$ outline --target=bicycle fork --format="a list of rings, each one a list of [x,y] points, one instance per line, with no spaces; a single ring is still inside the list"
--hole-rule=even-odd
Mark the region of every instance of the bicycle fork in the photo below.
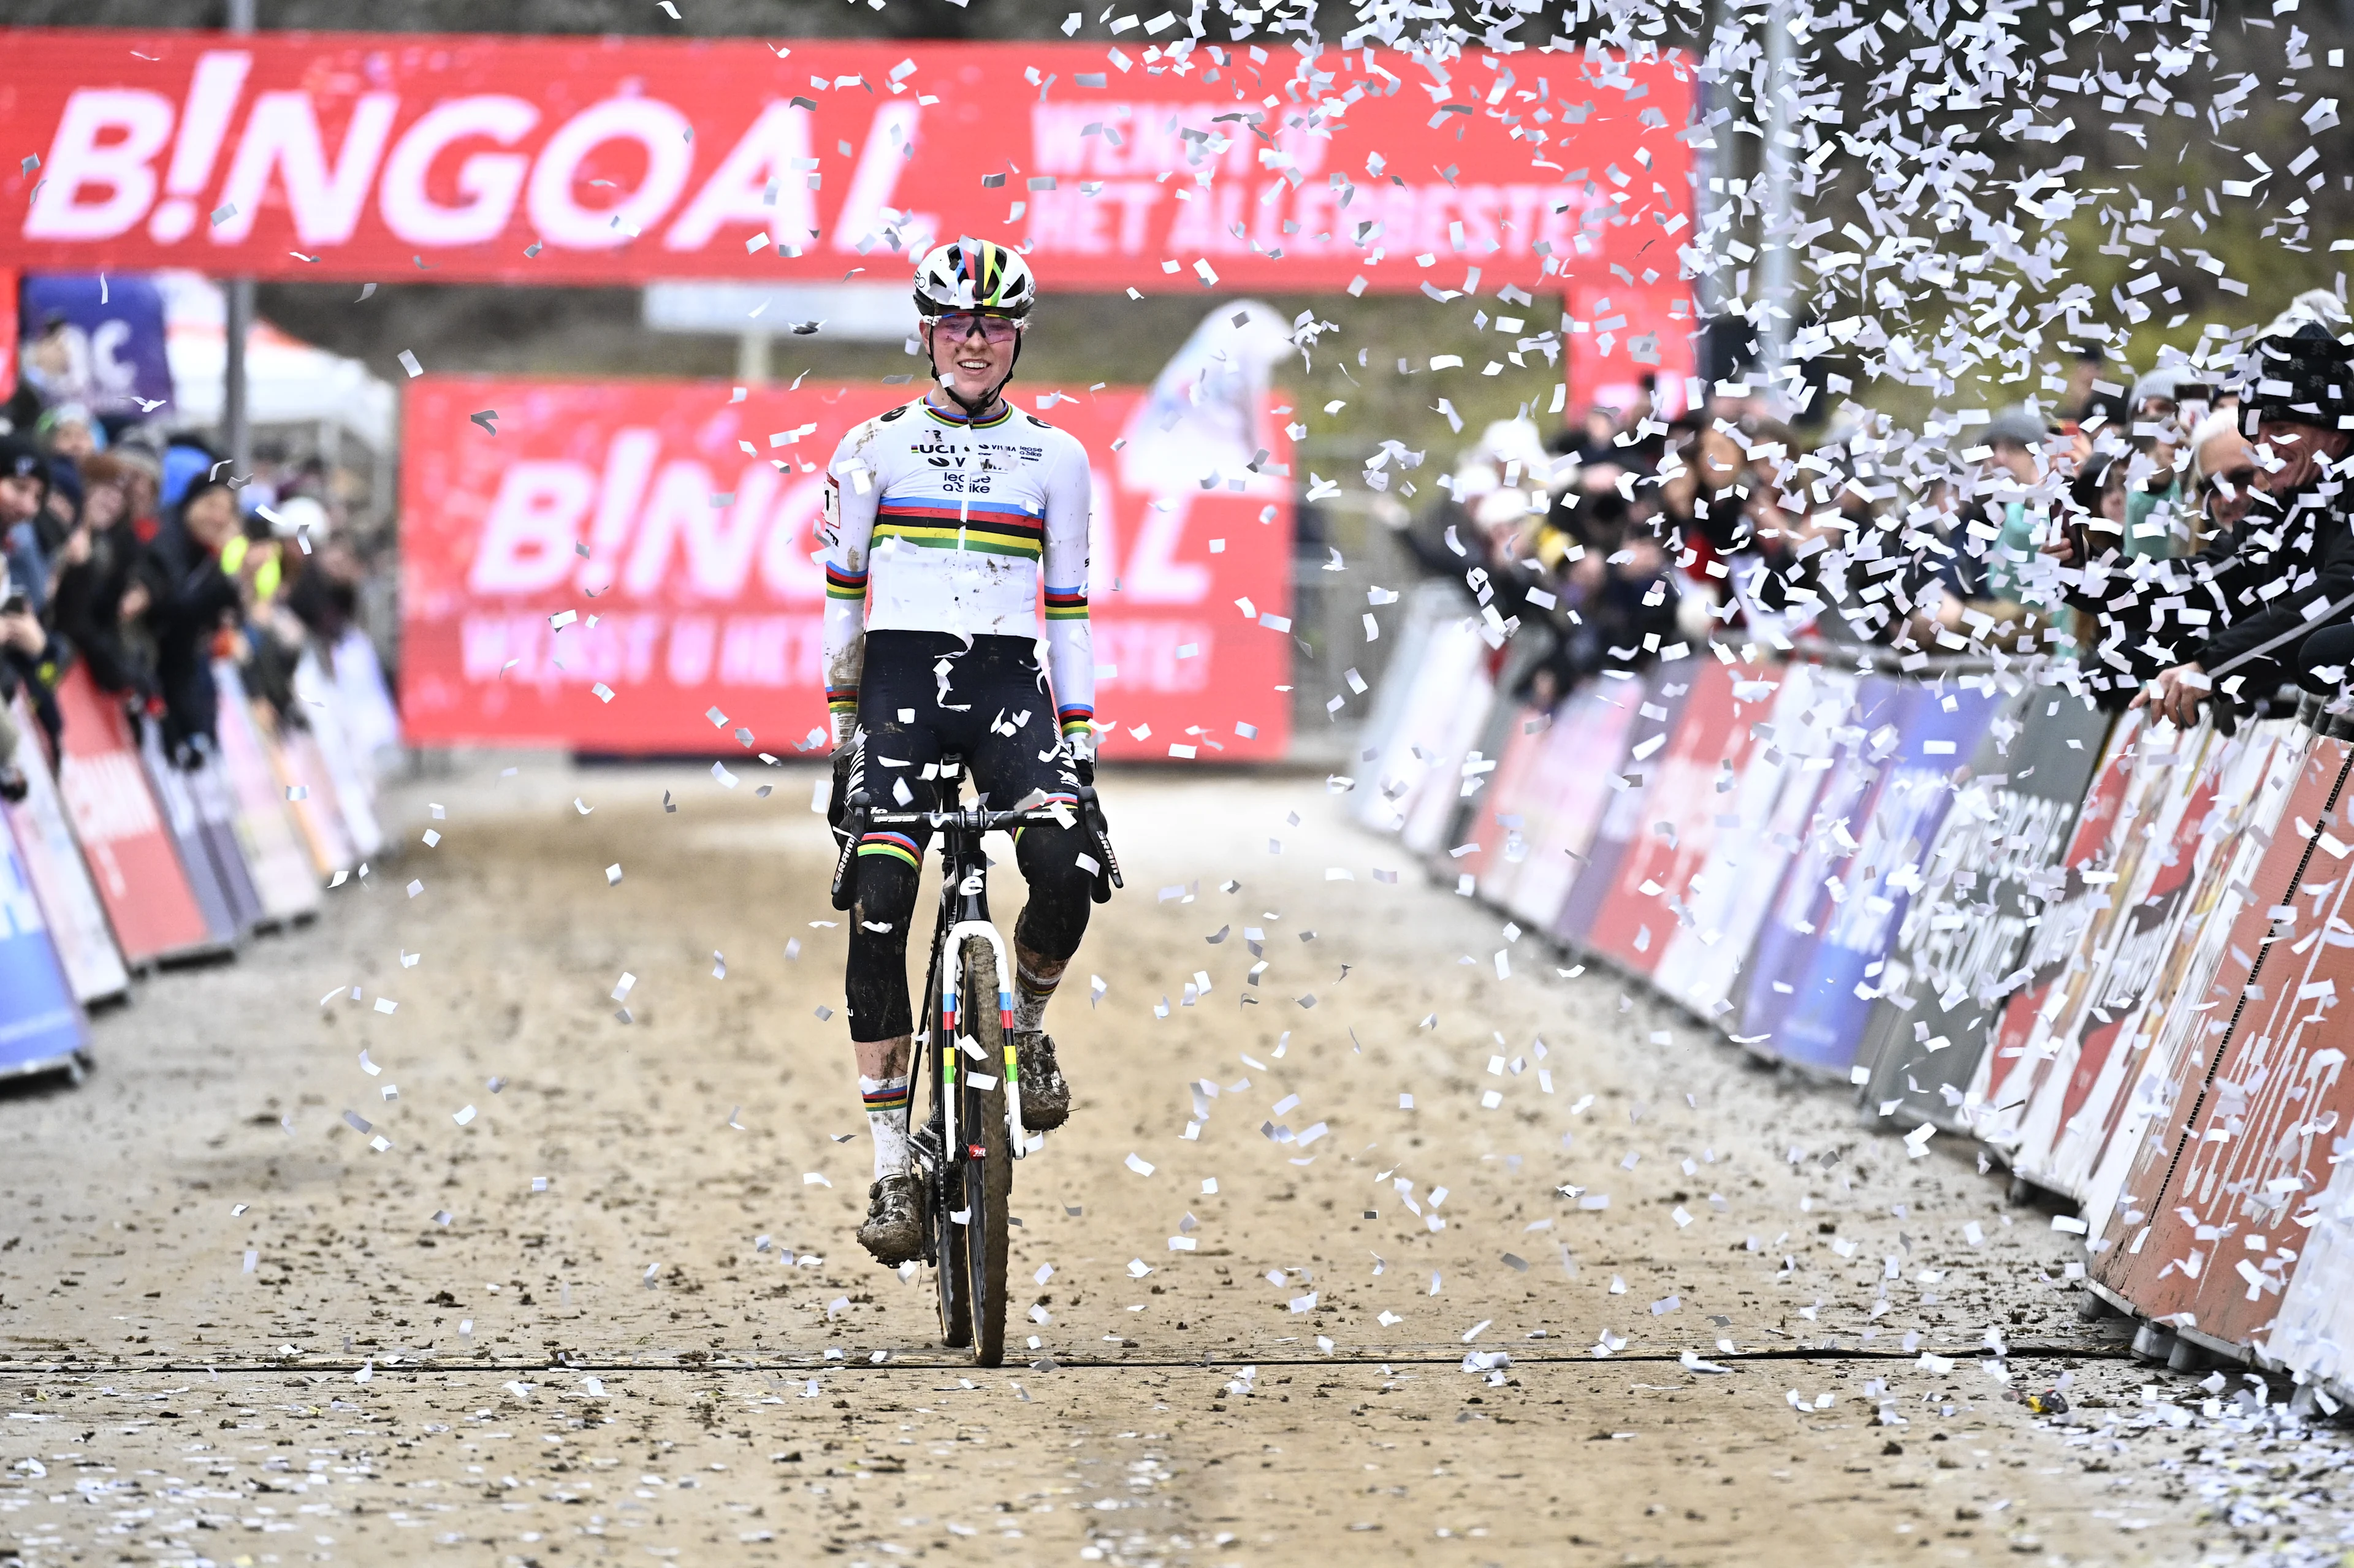
[[[992,954],[997,980],[1007,1128],[1013,1157],[1019,1159],[1026,1156],[1026,1134],[1023,1119],[1017,1054],[1013,1041],[1011,968],[1002,938],[991,921],[965,920],[951,925],[944,943],[949,961],[943,964],[940,1023],[950,1048],[944,1053],[943,1087],[946,1092],[946,1142],[950,1149],[958,1148],[955,1091],[959,1053],[970,1050],[980,1060],[979,1047],[960,1026],[963,1003],[957,990],[960,965],[954,961],[966,937],[977,937],[986,941]]]

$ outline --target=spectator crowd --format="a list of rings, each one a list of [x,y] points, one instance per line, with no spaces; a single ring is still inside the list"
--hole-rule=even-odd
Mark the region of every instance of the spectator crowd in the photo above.
[[[1496,627],[1519,629],[1508,669],[1515,697],[1550,707],[1586,678],[1718,639],[1879,650],[1899,669],[1964,655],[2002,669],[2031,656],[2052,656],[2051,675],[2113,707],[2143,704],[2183,725],[2211,706],[2223,723],[2302,703],[2346,724],[2354,637],[2354,333],[2337,297],[2314,291],[2275,319],[2113,380],[2097,347],[2078,349],[2070,375],[2042,381],[2052,396],[1986,417],[1936,416],[1917,434],[1850,401],[1809,437],[1736,384],[1717,382],[1704,406],[1670,414],[1643,394],[1630,408],[1597,408],[1550,438],[1530,418],[1494,423],[1438,482],[1439,500],[1404,524],[1405,542],[1427,572],[1458,580]],[[62,740],[57,687],[78,664],[186,769],[203,768],[217,748],[217,659],[236,661],[248,690],[299,726],[292,672],[308,649],[334,676],[338,658],[375,662],[355,624],[364,565],[346,542],[323,465],[270,465],[243,479],[202,440],[44,397],[31,373],[0,416],[0,798],[20,798],[28,758],[15,715],[28,714],[54,759]],[[1376,489],[1420,459],[1390,441],[1367,474]]]
[[[45,404],[28,376],[0,428],[0,799],[22,800],[27,766],[54,766],[64,740],[58,688],[78,667],[141,726],[154,726],[163,755],[183,770],[209,767],[218,749],[219,698],[214,662],[226,657],[240,665],[247,692],[273,706],[281,726],[304,722],[293,693],[294,664],[311,649],[332,673],[337,656],[372,658],[353,630],[362,567],[342,540],[323,465],[313,464],[243,483],[219,454],[192,437],[99,418],[75,403]],[[23,744],[26,714],[47,747]]]
[[[1528,418],[1493,424],[1438,483],[1444,496],[1405,527],[1407,545],[1427,571],[1458,579],[1496,624],[1537,630],[1506,667],[1519,698],[1549,706],[1584,679],[1717,637],[1882,651],[1882,668],[1966,655],[2004,669],[2031,655],[2052,655],[2052,676],[2115,707],[2143,704],[2184,725],[2212,705],[2221,723],[2306,705],[2342,718],[2341,693],[2354,662],[2354,335],[2340,300],[2320,291],[2218,345],[2164,351],[2156,369],[2111,380],[2097,347],[2078,350],[2072,374],[2046,377],[2053,397],[1992,415],[1936,417],[1916,436],[1850,402],[1810,441],[1734,384],[1718,383],[1705,407],[1668,417],[1649,405],[1596,411],[1549,440]]]

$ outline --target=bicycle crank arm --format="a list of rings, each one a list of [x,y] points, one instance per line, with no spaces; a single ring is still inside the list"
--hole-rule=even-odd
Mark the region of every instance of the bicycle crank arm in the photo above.
[[[838,911],[849,911],[854,904],[856,882],[854,872],[856,853],[867,827],[867,813],[862,810],[854,810],[844,815],[843,829],[843,835],[831,885],[831,906]]]
[[[1124,882],[1108,836],[1108,821],[1101,809],[1097,790],[1091,783],[1080,788],[1082,822],[1091,848],[1104,866],[1104,875],[1112,888],[1124,888]]]

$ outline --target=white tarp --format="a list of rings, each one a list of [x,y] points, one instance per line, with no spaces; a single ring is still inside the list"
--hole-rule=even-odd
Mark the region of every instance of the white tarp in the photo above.
[[[1214,484],[1241,482],[1246,494],[1273,496],[1292,489],[1291,480],[1267,468],[1252,469],[1258,453],[1274,450],[1267,403],[1273,366],[1297,351],[1279,314],[1261,302],[1242,300],[1225,302],[1208,315],[1154,378],[1150,393],[1129,420],[1119,455],[1122,481],[1129,488],[1156,490],[1176,499]]]

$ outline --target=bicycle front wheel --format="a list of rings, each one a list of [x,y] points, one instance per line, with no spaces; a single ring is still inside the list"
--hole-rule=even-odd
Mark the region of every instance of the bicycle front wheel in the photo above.
[[[952,1216],[962,1203],[961,1164],[941,1139],[927,1177],[928,1262],[933,1266],[943,1344],[960,1350],[971,1344],[970,1303],[963,1259],[961,1225]],[[961,1075],[948,1070],[955,1043],[943,1040],[938,1020],[940,953],[935,950],[925,993],[923,1016],[931,1036],[925,1046],[933,1086],[929,1128],[944,1135],[947,1122],[944,1108],[948,1096],[961,1093]]]
[[[1002,1363],[1004,1341],[1012,1152],[1006,1122],[1005,1039],[998,1004],[998,975],[991,946],[979,938],[967,938],[957,957],[963,1015],[961,1031],[980,1047],[981,1063],[965,1057],[959,1071],[958,1141],[966,1224],[949,1229],[961,1233],[959,1238],[974,1363],[992,1367]],[[944,1256],[943,1268],[956,1266]]]

